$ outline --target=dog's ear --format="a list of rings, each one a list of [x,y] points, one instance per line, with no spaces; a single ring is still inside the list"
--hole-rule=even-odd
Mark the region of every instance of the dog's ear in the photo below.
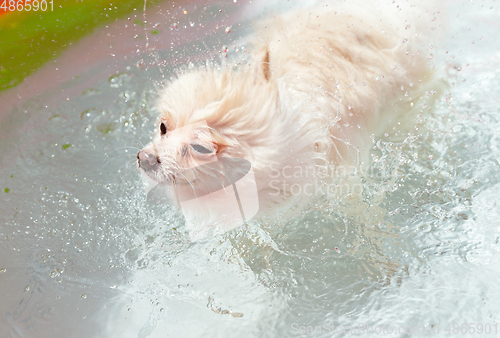
[[[254,56],[252,60],[254,64],[254,71],[256,79],[256,82],[261,81],[269,81],[271,76],[270,59],[269,50],[267,46],[265,46],[258,51]]]

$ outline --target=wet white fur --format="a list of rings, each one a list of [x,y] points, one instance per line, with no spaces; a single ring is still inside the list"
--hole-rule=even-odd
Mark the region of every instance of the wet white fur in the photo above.
[[[281,190],[279,196],[271,185],[272,180],[294,180],[302,185],[307,177],[284,178],[282,168],[299,166],[310,167],[325,162],[338,165],[358,165],[371,135],[396,118],[392,103],[405,93],[401,88],[419,87],[431,78],[428,56],[431,52],[428,42],[436,10],[427,6],[417,7],[406,2],[365,6],[338,4],[321,5],[270,18],[261,24],[252,45],[253,51],[251,62],[247,67],[214,69],[215,67],[201,68],[180,76],[169,84],[161,94],[158,104],[161,117],[171,130],[205,120],[210,128],[210,140],[218,149],[217,156],[244,157],[251,161],[258,187],[261,209],[280,203],[288,192]],[[181,160],[179,140],[158,136],[145,149],[156,152],[163,164],[157,178],[160,182],[177,168]],[[189,162],[199,164],[199,160]]]

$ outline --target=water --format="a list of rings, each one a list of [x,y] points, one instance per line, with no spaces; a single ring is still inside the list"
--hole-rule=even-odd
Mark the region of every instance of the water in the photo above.
[[[500,79],[497,33],[500,13],[493,2],[449,2],[450,30],[434,59],[440,59],[446,90],[417,117],[409,130],[399,127],[374,141],[369,175],[362,175],[363,195],[356,197],[312,200],[312,207],[295,216],[251,223],[247,226],[203,242],[191,243],[180,212],[166,206],[147,203],[135,165],[137,150],[147,143],[157,120],[153,105],[161,82],[180,70],[180,65],[201,62],[209,57],[240,61],[251,26],[246,17],[263,11],[254,2],[250,15],[241,2],[183,7],[169,5],[163,8],[162,33],[148,40],[151,47],[171,38],[175,45],[158,52],[147,50],[121,61],[114,77],[103,67],[90,68],[80,76],[97,80],[90,83],[73,79],[2,111],[0,151],[0,285],[2,292],[0,307],[0,337],[207,337],[364,336],[426,337],[432,336],[492,336],[498,332],[500,287],[497,281],[500,276],[500,136],[499,131]],[[151,26],[161,19],[150,19]]]

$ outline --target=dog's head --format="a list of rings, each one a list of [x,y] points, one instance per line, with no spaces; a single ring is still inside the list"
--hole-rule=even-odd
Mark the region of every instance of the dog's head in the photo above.
[[[158,135],[155,140],[142,149],[137,155],[139,168],[152,179],[159,182],[170,182],[175,179],[191,181],[192,179],[184,177],[178,177],[178,174],[188,169],[192,169],[218,160],[228,145],[224,137],[211,128],[203,121],[194,123],[180,127],[172,127],[172,123],[166,117],[162,117],[159,123],[159,128]]]
[[[270,110],[275,109],[276,101],[263,87],[269,86],[268,78],[250,69],[246,72],[235,72],[228,70],[219,71],[207,68],[182,75],[171,83],[161,94],[158,105],[160,113],[155,138],[137,154],[138,165],[141,171],[150,178],[160,183],[190,183],[201,177],[202,173],[196,170],[206,164],[217,161],[224,157],[243,158],[251,161],[253,155],[252,148],[266,143],[265,129],[272,127]]]

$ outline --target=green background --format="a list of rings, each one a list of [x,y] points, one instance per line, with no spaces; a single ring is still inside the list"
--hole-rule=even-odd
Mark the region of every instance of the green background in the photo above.
[[[53,0],[53,11],[50,10],[50,3],[47,11],[18,11],[3,13],[0,18],[0,91],[13,87],[18,84],[48,61],[58,56],[60,52],[79,39],[90,33],[97,27],[116,20],[127,15],[135,9],[142,13],[144,5],[144,0],[126,0],[113,2],[101,0]],[[157,4],[163,0],[147,0],[147,8]]]

